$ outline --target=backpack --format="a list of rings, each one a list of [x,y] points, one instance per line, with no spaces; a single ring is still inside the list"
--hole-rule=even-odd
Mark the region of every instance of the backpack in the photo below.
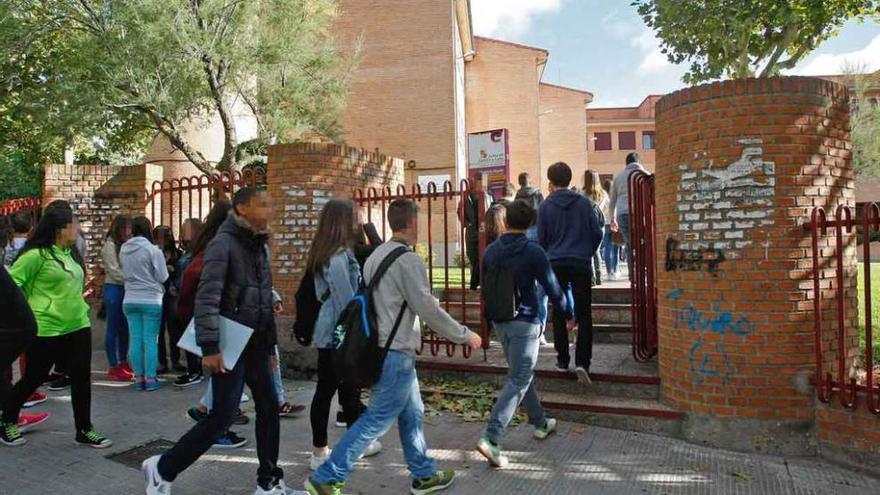
[[[312,342],[314,327],[320,312],[323,303],[329,295],[325,292],[319,300],[315,292],[315,282],[312,270],[306,270],[300,282],[300,284],[295,294],[295,320],[293,324],[293,335],[300,344],[304,346],[309,346]]]
[[[506,268],[503,263],[499,262],[485,270],[482,278],[484,313],[486,319],[493,322],[502,322],[514,320],[517,313],[515,276],[514,272]]]
[[[407,305],[405,301],[401,307],[389,337],[383,348],[379,347],[377,321],[373,293],[387,270],[400,256],[410,251],[409,248],[401,246],[390,252],[381,262],[368,286],[359,290],[341,313],[333,333],[332,352],[332,363],[340,381],[358,388],[370,388],[379,380],[386,355],[397,332]]]

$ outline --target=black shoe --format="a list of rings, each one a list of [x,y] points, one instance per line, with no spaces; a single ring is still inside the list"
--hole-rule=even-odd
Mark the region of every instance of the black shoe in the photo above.
[[[231,431],[228,431],[219,437],[212,445],[214,448],[229,449],[238,448],[243,446],[247,443],[247,439],[244,438]]]
[[[48,384],[54,381],[64,377],[66,375],[59,373],[57,373],[53,371],[53,372],[49,373],[49,374],[43,383]]]
[[[174,385],[178,387],[187,387],[191,385],[197,384],[203,381],[203,377],[202,374],[185,374],[180,376],[176,381],[175,379]]]
[[[50,382],[47,388],[51,391],[58,391],[66,389],[70,386],[70,378],[66,376],[61,377],[56,379]]]
[[[238,425],[245,425],[249,423],[249,417],[242,412],[241,409],[238,409],[236,414],[233,420],[233,424]]]
[[[112,442],[96,431],[92,427],[88,430],[82,430],[77,432],[76,438],[76,442],[81,445],[99,449],[107,448],[111,446]]]
[[[347,424],[344,415],[342,411],[338,411],[336,417],[335,426],[338,428],[346,428]]]
[[[190,408],[187,412],[187,416],[194,421],[198,422],[207,418],[209,413],[203,412],[195,406]]]

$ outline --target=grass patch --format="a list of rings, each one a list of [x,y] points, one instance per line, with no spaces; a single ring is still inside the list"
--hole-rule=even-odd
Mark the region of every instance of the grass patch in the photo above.
[[[440,392],[467,394],[467,397],[450,397],[441,393],[426,395],[424,399],[425,413],[427,417],[438,416],[445,412],[453,414],[467,422],[488,422],[495,401],[493,395],[497,390],[495,386],[487,383],[475,384],[452,380],[430,379],[419,382],[422,390],[432,390]],[[521,411],[517,411],[510,423],[511,427],[528,421],[527,415]]]
[[[880,364],[880,263],[873,263],[871,266],[871,299],[872,311],[871,320],[873,323],[873,352],[874,364]],[[858,314],[860,333],[860,349],[864,353],[866,341],[865,340],[866,330],[864,317],[866,309],[865,302],[867,298],[864,285],[865,274],[864,269],[864,263],[859,263],[858,274],[858,286],[859,308]]]
[[[454,288],[462,286],[462,276],[464,273],[464,281],[465,287],[469,287],[470,277],[470,269],[464,269],[453,267],[434,267],[432,274],[432,285],[436,288],[444,288],[446,285],[445,278],[448,272],[449,280],[449,286]]]

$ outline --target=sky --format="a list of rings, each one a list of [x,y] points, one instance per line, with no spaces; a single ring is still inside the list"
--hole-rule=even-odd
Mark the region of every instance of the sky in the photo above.
[[[680,80],[686,68],[671,64],[660,51],[658,39],[640,18],[629,0],[471,0],[475,34],[549,49],[550,55],[543,81],[588,90],[594,94],[593,107],[636,106],[649,94],[664,94],[685,86]],[[821,75],[839,73],[843,64],[850,63],[873,70],[880,70],[880,23],[870,21],[860,24],[852,20],[844,26],[838,36],[827,41],[789,73],[800,75]]]

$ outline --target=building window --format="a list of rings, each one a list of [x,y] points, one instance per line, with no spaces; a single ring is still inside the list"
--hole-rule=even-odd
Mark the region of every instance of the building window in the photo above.
[[[654,131],[644,131],[642,134],[642,148],[645,150],[651,150],[655,149],[654,136]]]
[[[619,145],[620,150],[636,150],[636,140],[634,131],[627,131],[618,133]]]
[[[612,150],[611,133],[609,132],[594,132],[594,151],[605,151]]]

